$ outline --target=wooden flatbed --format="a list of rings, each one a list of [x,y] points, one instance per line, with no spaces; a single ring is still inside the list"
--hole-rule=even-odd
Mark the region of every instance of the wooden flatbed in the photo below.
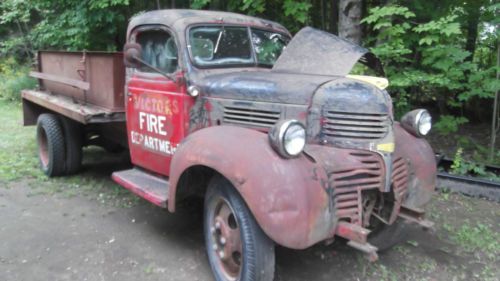
[[[33,114],[44,108],[57,113],[61,114],[82,124],[90,124],[116,122],[125,122],[125,111],[113,111],[106,108],[91,104],[78,101],[70,97],[61,95],[53,94],[45,91],[29,90],[23,90],[22,93],[24,113],[24,125],[35,125],[37,114]]]

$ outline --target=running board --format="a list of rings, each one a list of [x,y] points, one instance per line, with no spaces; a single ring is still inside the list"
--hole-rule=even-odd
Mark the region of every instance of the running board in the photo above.
[[[163,208],[167,207],[168,194],[169,184],[168,180],[163,178],[135,168],[131,169],[112,173],[112,179],[119,184],[134,193],[152,203]]]

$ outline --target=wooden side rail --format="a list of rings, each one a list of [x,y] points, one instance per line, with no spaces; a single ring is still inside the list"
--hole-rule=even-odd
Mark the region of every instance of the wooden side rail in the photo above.
[[[44,73],[39,72],[31,71],[30,76],[35,78],[52,81],[68,85],[86,91],[90,89],[90,84],[87,82],[79,80],[63,77],[56,75]]]

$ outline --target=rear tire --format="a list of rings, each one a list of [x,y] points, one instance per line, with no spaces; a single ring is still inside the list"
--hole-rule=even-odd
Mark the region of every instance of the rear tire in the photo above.
[[[60,117],[64,135],[65,151],[65,174],[69,175],[77,173],[81,169],[83,139],[81,125],[74,121],[65,117]]]
[[[65,170],[65,148],[63,130],[59,120],[55,114],[42,114],[38,117],[37,124],[37,143],[41,169],[47,176],[52,177],[63,175]]]
[[[243,200],[232,184],[222,177],[214,177],[210,183],[205,197],[204,216],[204,231],[206,247],[210,265],[217,281],[272,281],[274,276],[275,262],[274,242],[268,238],[257,223]]]

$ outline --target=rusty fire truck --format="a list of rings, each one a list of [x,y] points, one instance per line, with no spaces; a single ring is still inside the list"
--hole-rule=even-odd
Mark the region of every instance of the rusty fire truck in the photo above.
[[[97,145],[110,149],[129,149],[132,169],[112,173],[112,178],[119,184],[160,207],[174,213],[179,202],[191,196],[204,196],[204,234],[208,259],[216,280],[273,280],[275,263],[274,244],[299,250],[340,236],[351,246],[364,252],[372,260],[377,260],[377,250],[386,249],[398,241],[404,223],[415,223],[428,228],[432,223],[425,219],[423,208],[430,199],[435,187],[436,167],[433,151],[424,137],[431,128],[431,116],[424,108],[408,112],[399,122],[394,119],[391,97],[385,89],[388,85],[380,61],[367,50],[328,33],[307,27],[293,36],[281,25],[271,21],[232,13],[188,10],[160,10],[140,14],[130,19],[123,53],[39,51],[38,69],[31,74],[39,80],[39,89],[22,91],[24,125],[35,125],[41,167],[48,176],[60,176],[77,172],[81,166],[82,146]],[[352,75],[352,68],[359,65],[370,70],[375,76]]]

